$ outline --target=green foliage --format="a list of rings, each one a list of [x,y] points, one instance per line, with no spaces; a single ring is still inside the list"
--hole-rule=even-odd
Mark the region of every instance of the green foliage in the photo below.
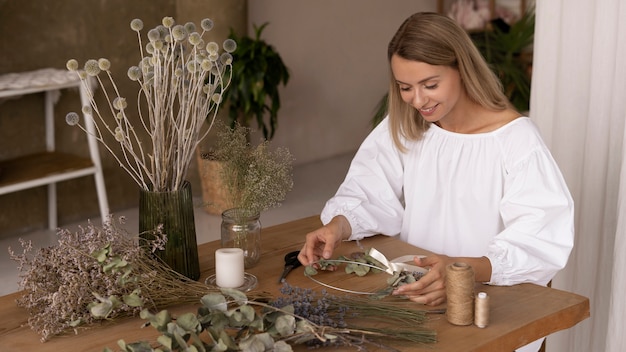
[[[532,10],[523,15],[520,19],[510,26],[492,26],[492,29],[471,34],[472,39],[486,60],[502,82],[506,95],[516,109],[522,112],[529,110],[531,79],[529,71],[530,67],[530,59],[524,51],[533,44],[534,38],[535,14]]]
[[[237,41],[237,49],[233,52],[232,79],[230,87],[225,91],[224,98],[229,104],[229,119],[231,128],[235,127],[236,121],[245,126],[249,126],[252,119],[256,119],[258,127],[262,129],[265,139],[271,140],[277,127],[277,114],[281,105],[278,87],[282,84],[286,85],[290,76],[288,70],[278,52],[270,45],[260,38],[262,33],[268,22],[259,27],[254,26],[255,34],[254,38],[246,36],[237,36],[232,29],[229,38]]]

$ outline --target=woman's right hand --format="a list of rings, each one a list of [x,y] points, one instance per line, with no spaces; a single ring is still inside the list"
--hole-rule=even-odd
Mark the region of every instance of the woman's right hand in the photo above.
[[[305,243],[298,257],[299,261],[305,266],[310,265],[322,259],[331,259],[334,249],[338,247],[342,240],[349,238],[351,234],[351,227],[348,221],[345,217],[340,215],[335,217],[326,225],[311,232],[306,235]]]

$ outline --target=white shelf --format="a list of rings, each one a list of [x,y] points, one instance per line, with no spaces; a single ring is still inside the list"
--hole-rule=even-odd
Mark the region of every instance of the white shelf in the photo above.
[[[66,153],[55,152],[54,127],[54,105],[58,99],[61,90],[68,88],[79,88],[82,105],[88,105],[87,94],[80,80],[75,73],[62,70],[49,68],[35,71],[0,75],[0,98],[17,97],[27,94],[45,93],[46,151],[29,155],[22,156],[11,160],[0,161],[0,195],[47,185],[48,189],[48,227],[53,230],[57,228],[57,208],[56,183],[75,178],[94,175],[101,216],[104,222],[109,213],[108,202],[97,141],[93,136],[88,134],[88,146],[90,153],[90,159]],[[92,116],[84,114],[84,119],[87,129],[93,131],[93,121]]]

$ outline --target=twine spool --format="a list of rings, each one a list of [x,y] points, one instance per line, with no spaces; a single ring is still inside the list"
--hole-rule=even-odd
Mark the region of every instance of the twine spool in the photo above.
[[[474,291],[475,279],[473,270],[471,266],[465,263],[454,263],[446,266],[446,284],[447,306],[446,315],[447,319],[451,324],[458,325],[471,325],[474,321]]]
[[[476,296],[475,307],[475,314],[474,323],[477,327],[481,328],[485,328],[489,323],[489,296],[485,292],[481,292]]]

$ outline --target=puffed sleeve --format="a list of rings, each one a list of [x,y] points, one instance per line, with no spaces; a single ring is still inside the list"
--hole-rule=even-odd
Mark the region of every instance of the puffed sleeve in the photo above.
[[[402,217],[404,210],[402,196],[403,165],[399,152],[393,143],[388,126],[388,120],[384,119],[364,141],[353,159],[345,179],[334,196],[326,204],[321,214],[321,219],[324,224],[328,223],[334,216],[343,215],[348,219],[352,228],[352,235],[349,240],[355,240],[381,233],[391,235],[399,234],[401,227]]]
[[[566,265],[574,240],[574,204],[565,182],[556,164],[545,145],[538,143],[535,147],[524,151],[525,156],[512,165],[507,166],[503,197],[501,201],[501,215],[505,229],[495,236],[489,246],[487,255],[492,265],[491,285],[510,285],[527,282],[543,285],[547,284],[557,272]]]

